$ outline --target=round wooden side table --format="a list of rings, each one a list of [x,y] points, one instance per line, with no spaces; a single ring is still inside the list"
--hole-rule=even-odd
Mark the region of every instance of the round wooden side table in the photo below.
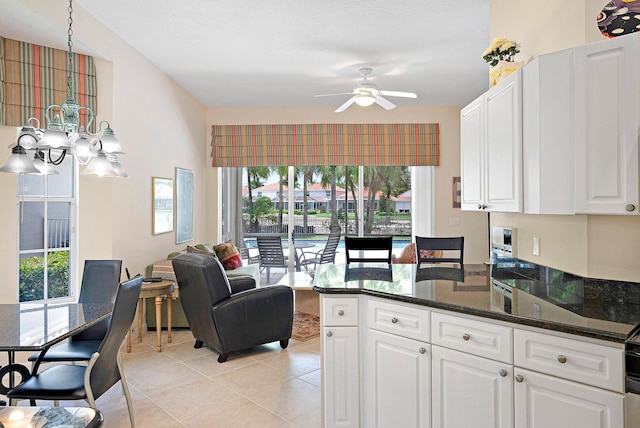
[[[138,303],[138,343],[142,342],[142,332],[144,301],[145,298],[155,298],[156,318],[157,352],[161,352],[161,309],[163,297],[166,297],[167,303],[167,340],[170,344],[172,340],[171,324],[172,318],[172,305],[174,285],[174,281],[168,280],[164,280],[160,282],[143,282]],[[129,330],[127,337],[127,352],[131,352],[131,330]]]

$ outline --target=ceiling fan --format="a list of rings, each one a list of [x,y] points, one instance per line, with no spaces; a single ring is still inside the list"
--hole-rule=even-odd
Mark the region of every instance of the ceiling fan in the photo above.
[[[316,97],[343,95],[354,95],[336,110],[336,114],[347,109],[351,104],[355,103],[361,106],[369,106],[375,103],[387,110],[393,109],[397,106],[381,96],[413,98],[417,98],[416,93],[379,90],[376,85],[369,81],[368,76],[372,73],[372,68],[362,68],[358,71],[363,75],[363,80],[354,84],[352,92],[331,94],[316,95]]]

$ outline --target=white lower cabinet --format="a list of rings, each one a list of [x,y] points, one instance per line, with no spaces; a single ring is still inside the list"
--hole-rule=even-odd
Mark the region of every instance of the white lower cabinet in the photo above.
[[[515,385],[515,428],[565,428],[569,427],[590,428],[609,428],[624,427],[624,395],[575,382],[562,379],[515,367],[514,371]]]
[[[430,345],[423,342],[375,330],[368,329],[366,351],[362,357],[365,365],[364,388],[364,427],[395,428],[430,427],[431,384],[430,379]]]
[[[322,347],[323,351],[322,380],[324,411],[324,424],[325,428],[336,427],[351,427],[356,428],[360,426],[359,409],[360,396],[359,361],[359,346],[358,327],[322,327]]]
[[[432,412],[433,428],[504,428],[513,427],[513,385],[512,366],[507,364],[453,350],[432,345]]]

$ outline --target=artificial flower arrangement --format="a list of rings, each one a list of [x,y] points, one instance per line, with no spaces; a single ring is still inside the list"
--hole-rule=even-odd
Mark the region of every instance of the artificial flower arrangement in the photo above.
[[[484,52],[482,58],[493,67],[501,61],[513,61],[515,55],[520,52],[519,45],[515,41],[507,39],[503,37],[499,37],[494,39],[489,47]]]

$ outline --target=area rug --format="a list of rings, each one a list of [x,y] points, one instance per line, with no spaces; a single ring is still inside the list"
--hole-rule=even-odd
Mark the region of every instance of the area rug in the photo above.
[[[300,312],[294,312],[293,326],[292,333],[292,338],[299,341],[306,341],[319,336],[320,334],[320,321],[318,316]]]

